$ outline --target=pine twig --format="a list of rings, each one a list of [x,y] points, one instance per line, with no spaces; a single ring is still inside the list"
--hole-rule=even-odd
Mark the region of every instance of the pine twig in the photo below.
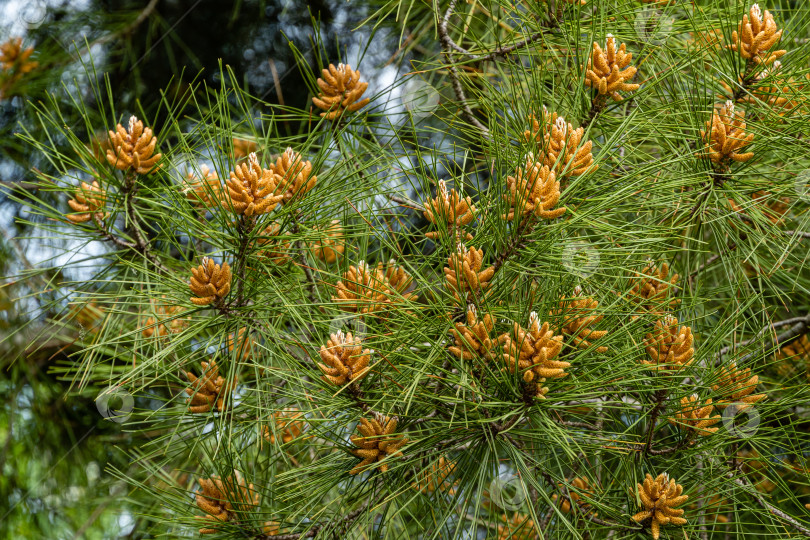
[[[781,346],[793,339],[800,336],[810,327],[810,313],[803,316],[796,317],[773,323],[762,329],[752,338],[732,345],[725,346],[716,353],[715,358],[716,362],[720,361],[724,355],[735,349],[744,347],[758,341],[763,334],[768,331],[786,326],[791,326],[791,328],[775,337],[772,344],[768,348],[775,346]],[[748,359],[753,355],[749,354],[740,359],[740,363]]]
[[[404,207],[408,207],[420,212],[424,211],[424,206],[417,202],[401,197],[389,194],[387,195],[388,199]]]
[[[470,53],[464,49],[459,47],[449,36],[448,27],[449,20],[455,10],[456,0],[451,0],[448,8],[438,25],[438,32],[441,45],[445,54],[444,62],[448,69],[452,88],[465,116],[469,122],[479,130],[485,139],[489,140],[490,136],[489,129],[480,122],[475,116],[467,101],[466,95],[460,81],[457,67],[455,66],[452,54],[452,50],[457,50],[466,54]]]
[[[249,244],[249,238],[255,226],[255,218],[250,217],[246,218],[243,214],[238,223],[239,246],[235,257],[234,268],[235,266],[234,276],[236,280],[236,288],[235,307],[241,307],[245,304],[244,295],[244,287],[247,262],[246,257]]]
[[[145,239],[142,227],[135,208],[134,201],[138,191],[137,174],[133,171],[129,171],[126,175],[123,190],[125,205],[125,211],[128,234],[134,238],[135,242],[131,243],[123,241],[118,242],[112,234],[104,228],[105,237],[121,247],[126,247],[140,254],[150,261],[160,271],[166,273],[170,273],[169,269],[165,266],[157,255],[153,253],[149,244]]]
[[[652,438],[657,420],[664,406],[668,391],[667,389],[658,389],[653,396],[653,407],[650,413],[649,424],[646,436],[646,442],[643,453],[648,454],[651,452]]]
[[[771,514],[775,516],[790,525],[806,537],[810,537],[810,528],[802,524],[786,513],[767,502],[757,490],[752,486],[745,477],[738,476],[734,471],[727,473],[727,478],[731,479],[747,493],[753,496],[760,505]]]

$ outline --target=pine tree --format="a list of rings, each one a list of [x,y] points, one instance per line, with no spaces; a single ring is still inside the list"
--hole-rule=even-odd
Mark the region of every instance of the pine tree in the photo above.
[[[47,138],[23,137],[56,168],[38,178],[41,191],[58,194],[59,205],[35,194],[22,202],[55,234],[102,242],[107,248],[93,279],[58,283],[63,296],[105,314],[96,331],[82,340],[80,353],[58,371],[80,390],[112,387],[136,398],[121,427],[153,435],[123,449],[133,466],[112,471],[132,484],[145,531],[171,536],[200,534],[273,540],[314,537],[459,538],[697,538],[810,536],[805,373],[774,368],[794,358],[810,327],[807,208],[810,203],[806,76],[808,11],[803,7],[613,0],[471,3],[382,1],[366,24],[391,24],[409,32],[402,51],[427,50],[394,87],[419,77],[442,97],[428,118],[387,108],[385,94],[368,83],[380,64],[320,54],[313,70],[299,54],[313,103],[305,109],[268,105],[248,95],[229,71],[197,106],[193,130],[175,114],[159,125],[147,114],[113,119],[77,134],[64,126],[57,98],[34,105]],[[172,158],[194,154],[192,174],[178,174]],[[95,133],[107,133],[102,156],[89,150]],[[251,111],[260,122],[235,121],[236,111]],[[296,121],[302,132],[291,136],[286,125]],[[51,141],[69,140],[70,153]]]

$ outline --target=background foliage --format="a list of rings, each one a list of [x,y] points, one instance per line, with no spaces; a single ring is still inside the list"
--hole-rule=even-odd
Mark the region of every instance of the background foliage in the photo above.
[[[194,497],[200,478],[241,474],[260,498],[222,526],[220,537],[347,536],[357,537],[642,538],[651,532],[631,518],[642,508],[636,483],[665,472],[684,487],[686,525],[661,529],[664,537],[807,536],[807,337],[808,314],[807,231],[807,7],[795,1],[765,4],[782,30],[780,68],[755,66],[727,47],[749,4],[589,0],[584,3],[527,2],[309,4],[310,15],[295,3],[243,2],[229,11],[202,4],[134,3],[126,13],[92,1],[82,9],[48,4],[23,26],[39,67],[17,80],[0,103],[6,214],[3,301],[2,496],[11,502],[0,523],[9,536],[193,536],[201,526]],[[526,228],[505,220],[507,178],[545,150],[524,137],[544,108],[562,116],[593,143],[594,165],[577,175],[556,163],[565,215]],[[265,168],[289,146],[312,162],[317,185],[253,223],[223,205],[201,210],[188,195],[187,174],[201,176],[203,164],[224,178],[243,160],[240,144],[250,145]],[[502,357],[462,359],[448,351],[455,323],[464,323],[468,302],[494,318],[493,338],[529,326],[531,311],[563,335],[567,378],[548,378],[546,399],[539,399]],[[478,207],[466,245],[484,249],[484,264],[497,270],[486,293],[455,298],[442,272],[457,249],[455,232],[425,219],[423,208],[440,190],[439,179]],[[724,401],[723,372],[732,362],[758,376],[756,393],[768,396],[734,418],[727,413],[711,435],[695,436],[673,424],[684,397]],[[130,173],[118,171],[93,147],[134,113],[155,131],[162,160],[153,175],[138,175],[134,210],[128,203]],[[402,267],[413,280],[408,289],[384,291],[385,310],[359,317],[335,299],[336,287],[360,261]],[[360,70],[371,104],[334,122],[323,120],[311,106],[321,68],[343,61]],[[409,439],[387,470],[349,474],[358,463],[350,437],[359,419],[376,413],[398,417],[397,432]],[[603,45],[609,33],[628,48],[640,87],[606,103],[584,80],[593,41]],[[703,134],[714,108],[731,98],[745,112],[752,159],[719,165],[707,159]],[[352,331],[371,352],[370,371],[359,383],[337,388],[320,378],[318,348],[339,330]],[[645,338],[667,311],[695,334],[693,363],[681,370],[651,371]],[[190,302],[189,277],[204,255],[232,264],[235,286],[226,301],[201,309]],[[236,387],[219,412],[191,413],[188,407],[189,376],[213,358]],[[107,189],[105,231],[64,221],[78,182],[96,179]],[[576,291],[597,301],[592,328],[608,333],[579,348],[563,329]],[[633,302],[633,287],[648,262],[667,263],[681,279],[650,305]],[[95,399],[109,387],[134,398],[134,410],[112,422],[96,412]],[[321,249],[333,220],[340,222],[342,255],[326,261]],[[292,407],[299,416],[293,430],[277,414]],[[133,227],[141,227],[147,242],[138,249]],[[161,337],[160,325],[175,322],[178,330]],[[437,480],[436,489],[417,489],[425,479]],[[272,220],[284,235],[265,233]]]

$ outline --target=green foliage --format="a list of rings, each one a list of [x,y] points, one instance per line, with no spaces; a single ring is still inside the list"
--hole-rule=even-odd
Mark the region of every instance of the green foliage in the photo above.
[[[383,3],[366,24],[393,25],[407,35],[399,60],[419,49],[423,54],[391,88],[369,89],[370,104],[331,123],[316,110],[269,104],[250,96],[225,67],[216,89],[200,84],[183,93],[155,95],[140,118],[156,132],[161,161],[149,175],[118,169],[90,146],[97,135],[126,122],[109,87],[92,87],[104,110],[91,115],[79,98],[67,105],[52,97],[33,107],[43,138],[30,131],[21,137],[48,161],[52,171],[39,174],[37,191],[18,196],[38,234],[84,242],[96,252],[57,268],[35,268],[24,278],[48,280],[58,269],[58,284],[36,290],[46,316],[27,327],[56,336],[82,324],[74,350],[53,372],[80,393],[134,397],[133,408],[111,401],[125,461],[109,465],[111,475],[129,483],[139,534],[185,536],[213,528],[212,537],[284,538],[323,537],[639,538],[657,534],[649,521],[633,521],[646,504],[636,484],[665,472],[685,490],[684,523],[661,526],[663,538],[796,537],[809,535],[807,381],[797,340],[808,331],[807,210],[810,199],[810,159],[803,150],[809,114],[807,8],[782,1],[768,7],[783,33],[781,68],[765,67],[726,47],[749,5],[711,2],[646,4],[622,0],[594,0],[578,5],[558,2]],[[252,162],[240,152],[247,141],[267,175],[288,146],[310,163],[317,182],[263,215],[237,214],[221,189],[236,165]],[[460,237],[441,217],[429,223],[422,210],[441,194],[440,180],[477,206],[465,245],[483,250],[486,289],[469,280],[470,292],[448,288],[444,267],[452,267]],[[563,214],[553,219],[526,217],[508,221],[507,183],[536,162],[555,171]],[[593,41],[603,46],[609,33],[628,48],[640,87],[611,102],[584,82]],[[730,98],[744,112],[752,159],[711,161],[705,149],[713,110]],[[339,341],[338,331],[352,333],[370,353],[369,372],[341,387],[322,377],[326,340]],[[192,303],[188,280],[205,256],[229,264],[233,274],[229,295],[202,307]],[[390,92],[413,92],[414,78],[432,83],[442,102],[427,118],[386,104]],[[65,219],[79,183],[94,181],[107,193],[99,218],[76,224]],[[677,424],[683,398],[713,399],[717,431],[701,436]],[[656,327],[674,315],[678,354],[693,347],[679,365],[653,369]],[[456,337],[473,318],[492,317],[490,355]],[[574,154],[592,154],[594,163],[575,173],[553,145],[576,135]],[[394,436],[408,441],[357,475],[355,466]],[[219,176],[201,192],[214,202],[203,206],[190,195],[190,179],[204,177],[203,164]],[[640,301],[636,287],[651,264],[672,269],[649,279],[661,293]],[[367,80],[380,66],[318,51],[323,64],[348,62]],[[362,417],[390,427],[383,417],[397,417],[396,430],[377,438],[356,427]],[[324,260],[321,245],[337,238],[343,249],[335,261]],[[303,74],[315,96],[318,76],[299,55]],[[731,363],[748,371],[732,389],[726,376]],[[339,294],[357,289],[357,281],[372,310]],[[222,522],[199,519],[213,505],[223,508]],[[190,411],[189,400],[197,398],[211,402],[210,411]],[[199,481],[224,480],[219,499]],[[517,354],[544,343],[549,357]],[[555,337],[543,343],[537,329],[545,321]],[[404,282],[382,277],[394,267],[405,271]],[[531,115],[540,122],[540,141],[531,138]],[[449,352],[454,342],[468,355]],[[420,489],[433,478],[438,489]]]

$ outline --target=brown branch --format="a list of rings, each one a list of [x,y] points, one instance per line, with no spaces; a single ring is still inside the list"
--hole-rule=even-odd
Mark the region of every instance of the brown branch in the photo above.
[[[698,517],[698,534],[701,540],[708,540],[708,532],[706,528],[706,512],[701,512]],[[702,482],[697,485],[697,500],[696,502],[699,508],[704,507],[706,503],[705,503],[704,498],[705,496],[703,483]],[[703,460],[702,456],[698,456],[696,462],[695,467],[698,471],[698,475],[703,475]]]
[[[759,504],[771,514],[779,518],[794,528],[806,537],[810,537],[810,528],[808,528],[786,513],[767,502],[762,496],[748,481],[745,477],[738,476],[735,471],[727,473],[727,478],[731,479],[747,493],[753,496]]]
[[[581,428],[590,430],[599,432],[600,428],[592,424],[585,422],[558,420],[556,420],[555,418],[554,422],[560,425],[568,427]]]
[[[798,321],[789,328],[789,329],[773,338],[768,345],[767,349],[780,347],[790,341],[802,335],[807,330],[810,325],[810,312],[806,316],[792,319]],[[753,353],[749,353],[738,360],[741,364],[753,357]]]
[[[713,255],[703,263],[693,272],[689,275],[689,279],[690,283],[693,283],[694,279],[697,275],[720,259],[724,255],[729,253],[737,248],[737,242],[730,242],[725,252],[723,252]]]
[[[749,90],[753,83],[757,80],[756,75],[754,72],[757,66],[756,62],[752,59],[747,59],[745,69],[741,78],[741,82],[732,94],[732,100],[736,102],[741,99],[744,95],[749,93]]]
[[[646,443],[644,449],[644,453],[647,454],[651,453],[652,438],[656,423],[657,420],[664,406],[668,391],[667,389],[658,389],[653,396],[653,407],[650,413],[649,425],[647,430]]]
[[[355,405],[357,405],[364,413],[373,412],[367,404],[362,400],[363,396],[363,393],[359,386],[359,384],[355,382],[350,384],[347,388],[347,393],[351,398]]]
[[[319,306],[317,295],[317,283],[312,272],[312,268],[309,263],[305,253],[302,240],[295,241],[295,247],[298,252],[299,265],[304,273],[305,279],[308,286],[308,294],[310,302],[313,307]],[[315,328],[312,322],[308,320],[307,323],[308,338],[310,342],[314,342]],[[300,230],[298,219],[293,215],[293,226],[291,230],[292,234],[298,234]]]
[[[581,516],[596,524],[608,527],[629,530],[640,530],[644,527],[640,525],[627,525],[615,522],[604,520],[596,516],[595,513],[586,507],[587,503],[581,500],[572,500],[568,484],[568,479],[558,485],[555,483],[549,474],[545,472],[541,472],[541,474],[549,485],[554,489],[560,489],[563,493],[564,497],[570,502],[576,503],[571,505],[572,511],[575,507],[581,512]]]
[[[318,306],[319,304],[317,296],[317,284],[303,247],[303,242],[299,240],[296,244],[299,254],[299,262],[308,284],[309,294],[309,300],[313,306]]]
[[[490,53],[476,57],[475,60],[485,61],[486,60],[493,60],[500,56],[506,56],[511,54],[517,50],[532,44],[533,43],[540,40],[545,34],[542,32],[535,33],[525,39],[507,47],[499,47]]]
[[[485,139],[490,140],[489,129],[480,122],[475,116],[467,101],[466,95],[459,79],[459,74],[457,69],[453,62],[452,50],[462,49],[466,54],[470,54],[465,50],[457,46],[449,36],[447,27],[450,18],[455,8],[456,0],[451,0],[448,8],[438,25],[438,32],[440,40],[445,56],[444,62],[448,69],[452,87],[456,97],[459,102],[463,112],[468,121],[480,131]]]
[[[138,192],[137,173],[130,171],[126,174],[123,192],[125,205],[126,225],[127,233],[134,238],[135,242],[133,243],[115,240],[115,236],[105,228],[101,228],[104,232],[105,238],[112,241],[117,245],[121,247],[125,247],[134,251],[145,257],[148,260],[160,271],[166,273],[170,273],[169,269],[165,266],[157,255],[153,253],[149,244],[144,236],[142,228],[135,209],[134,200]],[[100,224],[96,221],[97,226]]]
[[[241,215],[238,224],[239,246],[235,256],[234,267],[234,276],[237,281],[236,286],[235,307],[241,307],[245,304],[244,297],[244,287],[247,262],[246,257],[249,244],[250,235],[255,227],[255,218]]]
[[[507,435],[505,432],[515,425],[516,423],[524,418],[523,414],[524,410],[520,410],[509,420],[502,424],[498,422],[491,423],[491,429],[493,432],[493,434],[504,433],[502,434]]]
[[[651,455],[664,455],[676,452],[684,448],[685,447],[693,445],[696,441],[693,437],[693,432],[690,431],[687,435],[681,442],[676,445],[659,449],[650,448],[647,453]]]
[[[499,252],[493,264],[493,267],[496,273],[507,261],[511,257],[518,251],[526,245],[527,241],[524,237],[533,231],[537,221],[528,219],[521,221],[516,230],[515,235],[510,238],[503,250]]]
[[[780,346],[804,333],[810,326],[810,312],[804,316],[791,318],[773,323],[762,329],[752,338],[744,341],[723,347],[715,356],[716,362],[721,360],[722,356],[735,349],[747,346],[755,342],[765,333],[770,330],[790,325],[791,328],[775,337],[769,347]],[[740,363],[752,357],[752,354],[749,354],[740,359]]]
[[[455,0],[451,4],[450,8],[443,19],[445,36],[442,40],[442,44],[464,56],[473,62],[492,61],[499,57],[504,57],[539,40],[544,36],[544,32],[538,32],[512,45],[506,46],[500,46],[490,52],[476,55],[456,43],[449,35],[447,31],[447,25],[451,14],[455,6]],[[440,30],[440,36],[442,35]]]

